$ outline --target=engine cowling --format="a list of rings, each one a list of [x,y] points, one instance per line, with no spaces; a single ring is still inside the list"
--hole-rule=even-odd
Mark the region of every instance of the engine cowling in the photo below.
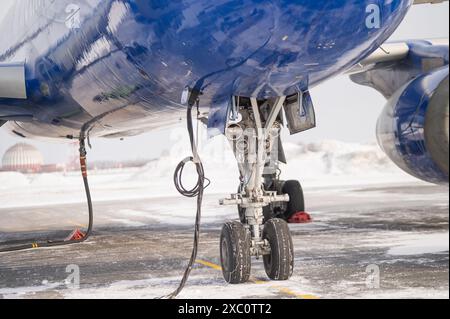
[[[390,98],[378,121],[377,128],[377,136],[380,146],[396,165],[411,175],[428,182],[438,184],[449,184],[449,68],[447,66],[432,72],[419,76],[402,87]]]

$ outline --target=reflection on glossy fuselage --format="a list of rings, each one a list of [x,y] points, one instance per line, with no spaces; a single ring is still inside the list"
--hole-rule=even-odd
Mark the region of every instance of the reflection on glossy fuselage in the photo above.
[[[375,1],[371,0],[268,0],[160,0],[156,1],[140,0],[58,0],[19,0],[1,27],[0,62],[26,61],[27,100],[0,100],[0,104],[33,116],[33,121],[27,123],[15,122],[15,130],[27,136],[63,137],[76,134],[83,123],[106,112],[118,109],[100,120],[91,134],[105,136],[117,136],[137,133],[178,121],[184,108],[180,103],[181,92],[188,86],[203,91],[201,102],[205,112],[216,113],[225,110],[232,95],[263,98],[292,94],[309,88],[350,67],[369,54],[390,36],[402,20],[411,4],[410,0]],[[381,24],[377,27],[368,26],[368,5],[378,4]]]

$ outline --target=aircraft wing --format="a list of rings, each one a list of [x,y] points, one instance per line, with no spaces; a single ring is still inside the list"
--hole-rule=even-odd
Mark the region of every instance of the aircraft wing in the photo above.
[[[386,43],[369,56],[350,69],[346,74],[353,74],[365,72],[376,66],[377,64],[385,62],[394,62],[402,60],[406,58],[409,54],[411,49],[407,42],[395,42],[391,43]],[[434,39],[430,40],[424,40],[432,45],[439,46],[449,46],[449,39]]]
[[[384,62],[392,62],[401,60],[407,57],[410,51],[410,48],[406,42],[397,42],[395,43],[387,43],[383,44],[380,48],[358,64],[348,71],[349,74],[360,73],[365,71],[376,64]],[[446,2],[450,0],[414,0],[414,5],[425,4],[436,4]],[[426,41],[434,45],[449,45],[449,39],[435,39]]]
[[[447,2],[450,0],[415,0],[414,2],[415,6],[417,4],[433,4]]]
[[[398,89],[416,77],[422,74],[428,73],[448,65],[449,61],[449,56],[448,51],[449,43],[449,39],[437,39],[433,40],[414,40],[402,42],[386,43],[369,56],[351,68],[347,73],[352,81],[358,84],[371,87],[375,89],[384,95],[388,99],[396,93]]]

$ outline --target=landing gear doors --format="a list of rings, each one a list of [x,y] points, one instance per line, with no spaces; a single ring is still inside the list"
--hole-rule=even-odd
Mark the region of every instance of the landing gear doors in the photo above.
[[[312,99],[309,92],[301,92],[295,95],[288,97],[284,106],[287,124],[291,134],[292,135],[311,129],[316,127],[316,119],[314,107]]]

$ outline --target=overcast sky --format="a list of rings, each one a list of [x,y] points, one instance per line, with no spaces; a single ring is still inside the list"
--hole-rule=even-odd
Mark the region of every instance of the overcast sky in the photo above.
[[[318,126],[315,130],[285,138],[290,141],[299,141],[309,142],[327,139],[334,139],[351,142],[370,142],[375,141],[375,127],[377,119],[385,103],[384,98],[378,93],[371,89],[354,84],[344,75],[327,82],[312,90],[312,94],[316,107]],[[169,131],[161,131],[148,133],[138,137],[126,139],[122,141],[116,140],[111,141],[99,140],[94,140],[95,151],[91,152],[91,160],[153,158],[159,155],[166,147]],[[445,37],[449,37],[449,4],[443,4],[415,6],[409,13],[405,20],[392,38],[396,40]],[[47,163],[64,162],[69,154],[68,147],[54,143],[47,143],[28,141],[43,152]],[[6,149],[18,142],[23,141],[12,136],[0,128],[0,158]],[[7,13],[8,8],[16,0],[2,0],[0,11],[0,22]]]

